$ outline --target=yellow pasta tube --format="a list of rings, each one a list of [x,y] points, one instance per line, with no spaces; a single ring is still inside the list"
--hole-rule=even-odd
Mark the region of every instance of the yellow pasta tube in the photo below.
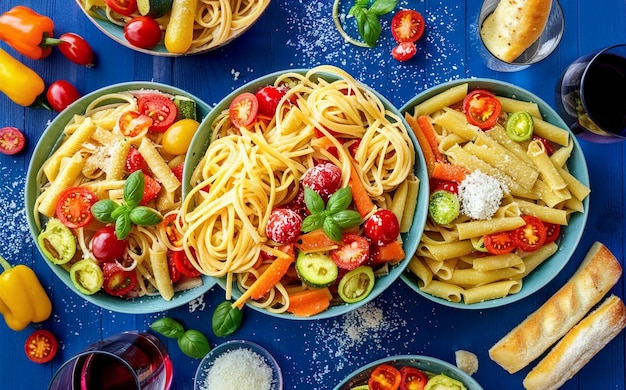
[[[143,157],[158,180],[167,191],[174,192],[179,188],[181,184],[174,174],[171,169],[150,140],[144,137],[139,145],[138,150]]]
[[[512,216],[514,217],[497,218],[489,220],[473,220],[457,224],[456,227],[459,234],[459,240],[466,240],[470,238],[483,236],[487,234],[513,230],[526,224],[523,218],[519,216]]]
[[[174,295],[174,291],[172,282],[169,273],[166,251],[162,250],[157,250],[150,248],[149,250],[151,267],[154,275],[156,287],[161,295],[166,301],[170,301]]]
[[[466,119],[464,114],[458,111],[452,109],[446,108],[443,114],[435,117],[432,119],[434,124],[445,128],[466,140],[471,141],[477,137],[481,131],[480,129],[467,123]]]
[[[529,143],[527,153],[537,168],[538,168],[543,180],[547,183],[554,192],[566,188],[566,184],[547,154],[544,146],[541,141],[533,141]]]
[[[507,280],[499,281],[476,287],[465,289],[462,293],[463,299],[465,304],[472,304],[503,297],[517,293],[522,289],[522,279],[517,280]]]
[[[468,92],[468,84],[464,83],[453,87],[422,102],[414,107],[414,116],[416,117],[422,115],[429,115],[464,99]]]
[[[430,270],[417,256],[413,256],[410,261],[407,267],[413,274],[417,276],[418,280],[418,286],[423,287],[431,283],[433,279],[433,274]]]
[[[44,165],[43,170],[49,182],[51,182],[55,180],[59,172],[62,159],[66,157],[70,157],[76,153],[83,145],[83,144],[89,140],[96,128],[93,122],[87,117],[79,126],[75,132],[66,139],[52,155]]]
[[[55,180],[51,182],[50,187],[40,196],[44,197],[38,207],[38,212],[49,217],[53,217],[56,209],[56,205],[62,192],[67,188],[73,185],[75,181],[80,174],[84,165],[85,161],[81,154],[76,153],[63,167]]]
[[[432,280],[432,282],[427,285],[419,288],[424,292],[429,294],[446,300],[451,302],[458,303],[462,301],[463,292],[463,288],[457,285],[437,280]]]
[[[482,272],[490,271],[498,269],[511,268],[516,268],[521,272],[525,272],[525,265],[521,257],[513,253],[507,253],[507,254],[487,256],[475,258],[473,261],[473,269]]]

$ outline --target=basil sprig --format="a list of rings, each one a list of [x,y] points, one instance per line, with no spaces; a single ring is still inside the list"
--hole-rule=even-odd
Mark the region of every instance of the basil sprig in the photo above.
[[[348,209],[352,201],[352,195],[349,187],[345,187],[338,190],[330,196],[326,205],[320,195],[309,187],[304,187],[304,200],[307,207],[311,214],[303,220],[301,230],[306,233],[321,228],[326,235],[332,240],[341,242],[343,230],[358,225],[362,222],[361,216],[357,211]]]
[[[232,301],[227,300],[220,303],[215,309],[212,316],[212,328],[215,335],[219,337],[225,337],[233,333],[238,329],[242,322],[243,314],[241,310],[236,307],[232,307]]]
[[[161,215],[154,209],[144,206],[138,206],[143,196],[145,183],[144,177],[142,171],[136,171],[129,176],[124,184],[123,193],[123,197],[124,201],[121,205],[110,199],[101,199],[92,206],[91,211],[94,217],[99,221],[105,223],[115,223],[115,232],[118,239],[123,239],[127,237],[131,230],[133,224],[140,226],[152,226],[160,223],[163,219]]]
[[[374,47],[381,34],[382,28],[380,22],[379,17],[392,11],[397,6],[398,0],[376,0],[370,5],[370,0],[355,0],[354,4],[349,11],[348,15],[353,15],[356,21],[359,33],[367,45],[371,47]]]
[[[204,334],[197,330],[191,329],[185,330],[182,324],[175,320],[169,317],[165,317],[153,322],[150,326],[150,328],[155,331],[166,337],[177,339],[177,343],[181,351],[189,357],[198,359],[204,357],[211,349],[209,341]]]

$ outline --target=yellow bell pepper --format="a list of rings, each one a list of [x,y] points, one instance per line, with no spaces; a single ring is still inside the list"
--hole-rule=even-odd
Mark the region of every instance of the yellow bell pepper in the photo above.
[[[26,107],[32,105],[45,90],[45,84],[41,77],[34,71],[22,63],[0,48],[0,91],[7,95],[13,102]]]
[[[0,311],[4,316],[5,321],[8,327],[16,331],[22,330],[32,322],[42,322],[50,317],[52,310],[51,302],[49,298],[36,275],[32,269],[24,265],[18,265],[13,267],[0,255],[0,264],[5,269],[0,275]]]

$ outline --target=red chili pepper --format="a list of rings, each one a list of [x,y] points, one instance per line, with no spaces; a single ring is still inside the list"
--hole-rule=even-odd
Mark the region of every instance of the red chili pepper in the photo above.
[[[0,38],[15,50],[29,58],[34,60],[38,60],[46,57],[50,54],[51,49],[46,43],[46,39],[53,36],[54,22],[48,17],[40,14],[25,6],[19,5],[0,15]]]

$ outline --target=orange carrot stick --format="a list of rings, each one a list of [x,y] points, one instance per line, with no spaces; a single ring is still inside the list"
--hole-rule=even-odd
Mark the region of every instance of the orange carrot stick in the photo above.
[[[309,289],[297,292],[289,295],[290,302],[287,311],[297,316],[308,317],[319,313],[325,310],[330,306],[330,302],[332,298],[332,294],[328,288],[322,288],[320,289]]]
[[[462,182],[465,178],[468,173],[466,169],[460,166],[455,165],[448,163],[436,162],[433,169],[432,178],[433,178],[451,181],[458,183]]]
[[[330,239],[321,229],[317,229],[307,233],[304,233],[298,236],[296,241],[295,246],[299,251],[307,253],[314,252],[327,251],[338,248],[341,243],[336,242]]]
[[[388,244],[378,247],[373,255],[373,259],[374,263],[378,263],[399,261],[405,259],[405,254],[404,250],[400,241],[396,240]]]
[[[351,189],[352,197],[357,210],[360,214],[362,218],[364,218],[371,213],[375,206],[371,199],[369,194],[366,189],[363,185],[356,169],[354,161],[351,161],[350,166],[351,169],[349,181],[349,185]]]
[[[430,116],[422,115],[417,118],[417,122],[419,127],[427,140],[435,157],[435,161],[442,162],[447,161],[443,155],[439,150],[439,146],[438,141],[436,137],[436,132],[432,124]]]
[[[422,150],[425,159],[426,167],[429,177],[431,176],[434,168],[435,161],[435,157],[433,152],[427,139],[421,130],[415,118],[407,113],[405,113],[405,119],[413,131],[415,135],[419,145]]]

